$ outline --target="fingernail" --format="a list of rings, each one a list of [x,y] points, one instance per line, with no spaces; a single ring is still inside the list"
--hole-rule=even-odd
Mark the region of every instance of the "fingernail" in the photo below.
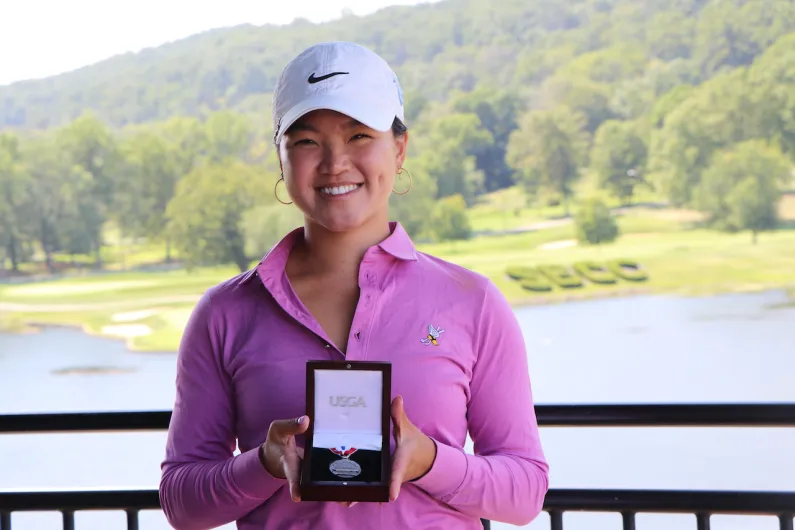
[[[303,421],[305,416],[302,416],[296,419],[296,423],[300,425]]]

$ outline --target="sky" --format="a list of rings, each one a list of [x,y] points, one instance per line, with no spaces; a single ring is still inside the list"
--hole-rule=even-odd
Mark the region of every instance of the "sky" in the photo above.
[[[391,5],[411,5],[435,0],[289,0],[278,2],[270,0],[141,0],[120,2],[116,0],[0,0],[0,86],[21,80],[51,76],[94,63],[118,54],[156,46],[214,28],[245,24],[287,24],[298,18],[305,18],[313,22],[323,22],[340,17],[345,8],[357,15],[365,15]]]

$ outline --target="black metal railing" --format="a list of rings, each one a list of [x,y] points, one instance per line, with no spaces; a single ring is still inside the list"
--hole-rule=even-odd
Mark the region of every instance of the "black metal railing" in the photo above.
[[[622,514],[623,530],[635,530],[635,516],[640,513],[670,513],[693,514],[697,530],[709,530],[711,514],[765,515],[779,518],[779,530],[793,530],[793,517],[795,513],[795,492],[578,489],[550,489],[543,509],[549,514],[551,530],[562,530],[564,512],[609,512]],[[688,405],[541,405],[536,407],[539,425],[550,427],[664,427],[679,426],[699,427],[722,426],[747,427],[795,427],[795,404],[716,404]],[[74,513],[86,510],[117,510],[126,512],[128,530],[137,530],[139,511],[160,509],[158,490],[137,490],[24,491],[0,492],[0,530],[11,530],[11,513],[27,511],[57,511],[62,514],[64,530],[74,530]],[[167,430],[171,414],[168,410],[151,412],[126,412],[0,415],[0,433],[106,432]],[[490,522],[483,520],[484,527],[489,528]]]

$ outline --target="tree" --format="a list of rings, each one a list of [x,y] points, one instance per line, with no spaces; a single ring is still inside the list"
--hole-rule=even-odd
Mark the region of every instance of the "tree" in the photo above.
[[[24,238],[24,232],[23,219],[26,195],[27,177],[21,166],[22,160],[17,137],[9,133],[1,133],[0,138],[0,251],[0,265],[5,265],[6,256],[11,262],[12,271],[17,272],[19,268]]]
[[[99,228],[88,221],[91,211],[85,211],[92,205],[91,194],[94,182],[92,175],[81,166],[73,163],[70,153],[62,150],[60,140],[53,135],[45,135],[23,143],[21,149],[26,179],[26,193],[24,204],[22,224],[28,237],[38,242],[49,272],[55,273],[54,253],[62,250],[75,251],[79,248],[86,253],[91,251],[96,240]],[[88,239],[89,243],[85,249],[84,244]]]
[[[301,211],[293,205],[270,204],[255,207],[248,210],[243,215],[242,224],[245,237],[245,251],[247,256],[262,256],[289,232],[303,224],[304,217]]]
[[[762,120],[767,135],[777,139],[783,151],[795,160],[795,33],[791,33],[777,41],[761,56],[754,62],[749,71],[749,78],[755,85],[755,102],[761,108]]]
[[[658,13],[649,23],[649,32],[647,38],[649,53],[653,56],[668,61],[678,58],[689,58],[691,54],[695,32],[695,20],[685,12],[677,10],[671,10]]]
[[[615,219],[610,210],[600,198],[596,197],[589,197],[583,201],[582,205],[578,209],[574,218],[576,229],[577,239],[582,244],[587,244],[596,245],[613,241],[619,236],[619,230]]]
[[[783,188],[790,178],[792,165],[777,147],[771,146],[760,140],[751,140],[718,152],[709,166],[704,172],[696,197],[699,210],[707,214],[709,224],[718,229],[732,232],[743,230],[750,230],[755,244],[758,232],[775,228],[778,222],[777,211]]]
[[[80,173],[80,192],[73,196],[77,206],[79,221],[83,227],[76,230],[85,232],[95,256],[96,267],[102,267],[101,250],[103,243],[103,227],[110,218],[112,212],[113,200],[116,191],[119,162],[119,155],[115,139],[108,127],[92,114],[88,113],[81,116],[56,133],[57,148],[66,156],[67,161],[72,167],[70,171]]]
[[[604,120],[614,118],[610,106],[610,98],[614,91],[608,83],[598,82],[581,75],[559,73],[549,78],[542,84],[538,98],[538,107],[548,110],[558,107],[566,107],[579,114],[585,118],[583,129],[592,134]]]
[[[159,134],[173,149],[172,155],[177,157],[178,173],[182,176],[186,175],[192,171],[196,164],[202,157],[206,157],[210,149],[207,127],[195,117],[181,116],[174,116],[166,121],[153,124],[153,131]]]
[[[509,165],[515,169],[528,194],[534,193],[540,183],[541,187],[560,195],[564,203],[566,216],[569,212],[569,201],[573,193],[573,184],[579,177],[579,169],[586,161],[590,139],[586,129],[584,116],[565,107],[557,107],[550,110],[532,111],[522,116],[519,128],[511,135],[506,155]]]
[[[467,214],[467,208],[464,199],[459,195],[455,195],[440,199],[437,203],[433,215],[433,223],[432,228],[435,238],[440,241],[451,240],[460,240],[469,239],[472,234],[472,229]]]
[[[700,66],[703,74],[708,75],[727,67],[734,67],[748,65],[777,38],[795,30],[795,4],[786,0],[769,0],[737,3],[727,2],[712,2],[700,13],[694,53],[694,57]]]
[[[759,232],[775,228],[778,223],[778,204],[781,197],[781,192],[775,183],[773,179],[767,178],[760,179],[752,176],[748,176],[737,184],[727,198],[730,214],[729,223],[739,228],[750,230],[752,234],[752,242],[756,245]]]
[[[263,197],[264,190],[260,184],[267,179],[255,169],[240,162],[229,162],[223,165],[215,164],[198,167],[177,184],[176,193],[166,209],[169,236],[187,267],[234,263],[241,272],[247,270],[250,262],[246,252],[246,240],[243,221],[245,211],[255,204],[254,197]]]
[[[252,146],[253,132],[248,119],[242,115],[229,111],[220,111],[211,114],[205,125],[208,153],[211,162],[216,163],[229,159],[237,159],[248,161],[248,149]]]
[[[599,83],[615,83],[623,79],[634,77],[642,73],[646,65],[647,59],[643,50],[630,43],[624,43],[617,45],[583,54],[575,58],[560,69],[558,72],[568,76],[583,77]]]
[[[182,169],[185,163],[181,158],[185,155],[152,130],[137,132],[120,146],[123,157],[122,174],[115,199],[120,227],[129,235],[148,238],[152,241],[164,240],[166,223],[166,207],[174,195],[176,183],[183,176]],[[170,261],[170,241],[166,236],[166,261]]]
[[[420,134],[415,148],[418,153],[419,164],[436,183],[437,197],[443,197],[460,194],[470,206],[474,203],[476,196],[484,191],[485,174],[478,167],[478,157],[489,151],[494,143],[491,133],[483,127],[478,116],[473,113],[455,113],[445,115],[433,120],[424,127]]]
[[[688,205],[693,198],[692,193],[698,186],[703,172],[715,152],[732,144],[753,138],[765,137],[766,132],[760,120],[761,114],[759,106],[755,104],[755,93],[748,81],[747,70],[739,69],[718,76],[694,90],[692,94],[667,115],[662,129],[654,132],[651,144],[649,164],[657,186],[674,206]]]
[[[654,104],[651,110],[651,123],[653,127],[660,128],[664,125],[667,117],[675,108],[692,95],[694,88],[692,85],[678,85],[661,95]]]
[[[610,120],[603,123],[597,131],[590,156],[591,166],[597,173],[600,187],[606,189],[625,204],[631,203],[637,185],[646,183],[640,176],[645,168],[647,153],[647,149],[644,141],[636,131],[635,124]]]
[[[513,185],[513,172],[507,165],[505,161],[505,151],[510,135],[517,127],[517,117],[523,109],[522,101],[516,94],[500,89],[495,89],[485,86],[469,93],[456,96],[453,102],[454,111],[462,113],[473,113],[477,115],[482,126],[491,134],[492,142],[485,138],[476,151],[472,152],[477,158],[477,169],[484,173],[484,187],[486,191],[492,191]]]

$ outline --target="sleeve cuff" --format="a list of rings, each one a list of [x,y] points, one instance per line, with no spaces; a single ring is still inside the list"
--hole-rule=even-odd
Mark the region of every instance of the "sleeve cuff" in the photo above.
[[[466,454],[461,450],[450,446],[431,438],[436,446],[436,457],[429,471],[423,476],[412,483],[439,500],[444,501],[448,500],[454,496],[464,481],[468,467],[468,460]]]
[[[239,489],[245,494],[251,497],[260,498],[268,498],[275,493],[278,489],[287,484],[286,480],[273,477],[263,466],[259,458],[259,446],[240,454],[233,459],[231,469],[232,478]]]

